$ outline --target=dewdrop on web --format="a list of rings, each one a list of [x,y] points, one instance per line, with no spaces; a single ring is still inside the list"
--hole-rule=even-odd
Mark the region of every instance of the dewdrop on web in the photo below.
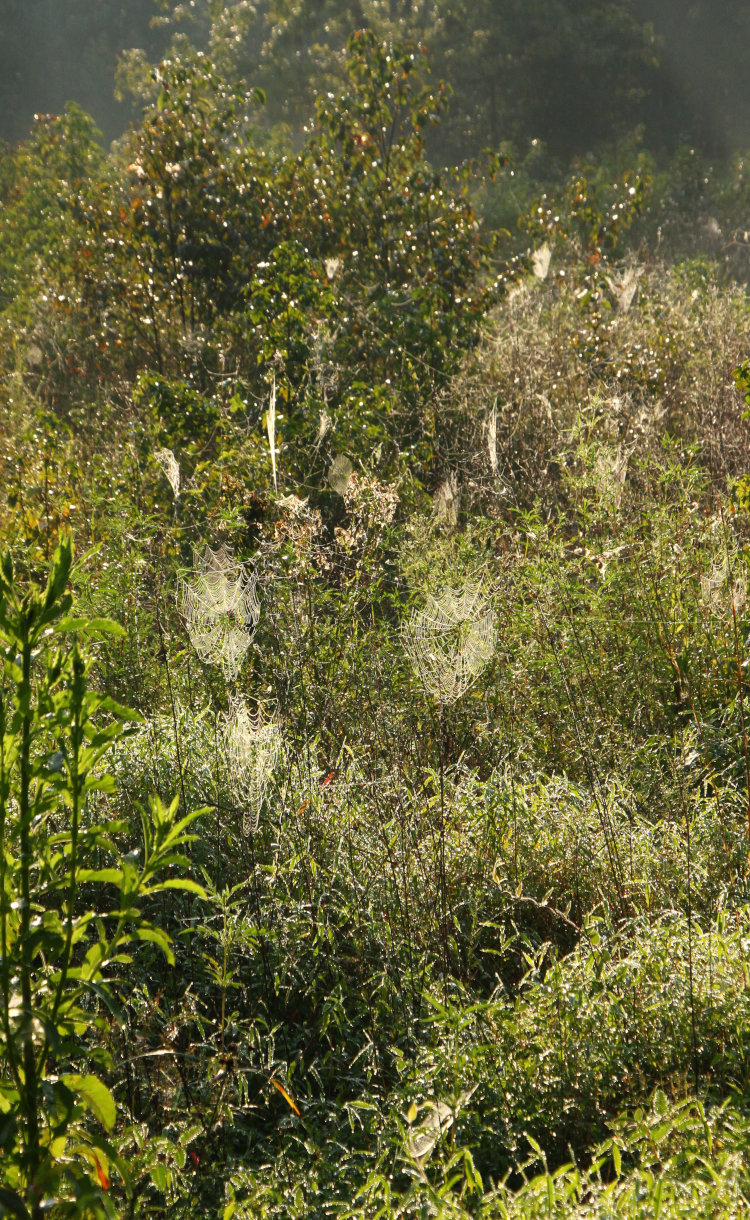
[[[429,594],[422,609],[414,611],[401,630],[404,647],[426,690],[442,705],[453,703],[462,696],[491,661],[495,650],[495,623],[494,614],[480,585],[468,584],[459,589],[447,587],[434,594]]]
[[[179,597],[180,608],[191,643],[203,662],[220,665],[227,680],[236,679],[244,657],[251,644],[260,613],[260,605],[257,594],[257,576],[236,560],[228,548],[221,546],[215,551],[207,546],[202,557],[196,556],[194,569],[181,581]]]

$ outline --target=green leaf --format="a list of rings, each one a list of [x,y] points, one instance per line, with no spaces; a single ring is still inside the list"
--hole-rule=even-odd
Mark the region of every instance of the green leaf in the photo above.
[[[618,1143],[613,1142],[612,1147],[612,1156],[615,1173],[618,1178],[621,1177],[622,1168],[621,1153]]]
[[[173,878],[157,884],[150,889],[150,893],[171,889],[188,891],[204,899],[208,898],[207,897],[206,889],[198,883],[190,879],[181,879]]]
[[[118,637],[124,637],[126,633],[125,629],[115,621],[104,618],[89,619],[82,617],[68,616],[60,621],[55,628],[55,633],[76,633],[88,636],[107,635]]]
[[[74,1074],[66,1074],[61,1077],[62,1081],[97,1118],[107,1129],[112,1129],[116,1120],[116,1107],[114,1099],[108,1088],[96,1076],[90,1075],[82,1076]]]
[[[659,1179],[656,1185],[652,1201],[653,1211],[653,1220],[658,1220],[661,1209],[662,1194],[663,1186],[663,1179]]]
[[[12,1215],[20,1218],[20,1220],[30,1220],[30,1215],[22,1199],[15,1192],[0,1186],[0,1205],[8,1212]]]
[[[171,948],[170,938],[167,933],[152,927],[142,926],[137,929],[135,934],[138,940],[155,944],[161,949],[170,965],[175,963],[174,953]]]
[[[102,882],[111,882],[119,885],[122,875],[121,870],[114,868],[90,869],[85,868],[79,870],[77,874],[78,880],[81,882],[97,881]]]
[[[144,717],[138,712],[120,703],[109,696],[105,696],[99,700],[99,707],[120,719],[139,723],[143,721]]]
[[[151,1166],[150,1171],[151,1179],[156,1189],[165,1194],[168,1188],[169,1176],[166,1168],[163,1164],[157,1163]]]

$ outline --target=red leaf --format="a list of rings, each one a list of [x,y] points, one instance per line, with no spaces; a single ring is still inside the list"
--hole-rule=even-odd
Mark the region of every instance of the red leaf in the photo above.
[[[98,1181],[102,1189],[106,1191],[110,1186],[110,1179],[106,1172],[103,1168],[96,1154],[94,1157]]]

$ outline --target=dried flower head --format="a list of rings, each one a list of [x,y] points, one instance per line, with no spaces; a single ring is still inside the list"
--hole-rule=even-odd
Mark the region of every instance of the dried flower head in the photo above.
[[[368,543],[378,545],[384,531],[392,522],[398,507],[399,497],[395,488],[374,478],[367,478],[354,472],[349,477],[342,495],[349,517],[348,526],[334,528],[334,536],[338,547],[350,555],[361,554]]]
[[[452,703],[462,696],[491,660],[495,649],[495,628],[494,615],[481,586],[465,585],[462,589],[444,588],[436,595],[429,595],[423,609],[414,611],[402,627],[402,636],[405,648],[426,689],[442,704]]]
[[[172,489],[175,499],[179,495],[180,485],[180,469],[172,449],[164,448],[154,452],[154,459],[160,467],[168,480]]]
[[[251,641],[261,611],[256,590],[257,576],[248,572],[243,564],[237,562],[229,549],[222,546],[215,551],[207,546],[202,557],[196,557],[195,569],[181,582],[180,604],[186,627],[192,643],[202,660],[221,665],[227,679],[235,679]]]
[[[282,740],[279,724],[272,720],[264,720],[260,711],[253,717],[242,699],[235,699],[230,702],[229,711],[225,719],[224,736],[226,760],[233,800],[243,813],[243,833],[248,834],[257,831],[261,808],[268,784],[281,752]]]

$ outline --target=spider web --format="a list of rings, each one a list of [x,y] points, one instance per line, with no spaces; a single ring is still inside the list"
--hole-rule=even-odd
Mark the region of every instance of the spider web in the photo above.
[[[622,499],[623,491],[626,482],[629,462],[632,451],[619,445],[615,450],[603,450],[598,454],[594,468],[594,478],[599,498],[603,501],[610,501],[615,509],[619,508]]]
[[[747,599],[747,585],[743,575],[735,578],[728,562],[721,564],[715,563],[707,574],[700,576],[701,598],[710,611],[720,616],[727,616],[731,614],[733,605],[735,615],[740,615],[745,607]]]
[[[160,467],[168,480],[172,489],[175,499],[179,495],[180,483],[180,469],[172,449],[165,448],[154,452],[154,459]]]
[[[447,704],[460,698],[489,663],[495,651],[495,633],[494,616],[480,586],[467,585],[460,589],[446,587],[435,595],[430,594],[423,609],[414,611],[402,628],[404,646],[424,686],[440,703]]]
[[[234,680],[251,643],[260,612],[260,604],[256,592],[257,577],[236,560],[228,548],[220,546],[216,551],[207,546],[202,557],[196,556],[195,569],[180,583],[180,607],[191,642],[203,662],[220,664],[227,680]]]
[[[260,811],[270,778],[281,754],[282,738],[278,724],[274,721],[264,721],[260,711],[253,717],[242,699],[232,699],[225,719],[224,736],[226,761],[233,800],[243,811],[242,829],[245,835],[255,833],[258,827]]]

